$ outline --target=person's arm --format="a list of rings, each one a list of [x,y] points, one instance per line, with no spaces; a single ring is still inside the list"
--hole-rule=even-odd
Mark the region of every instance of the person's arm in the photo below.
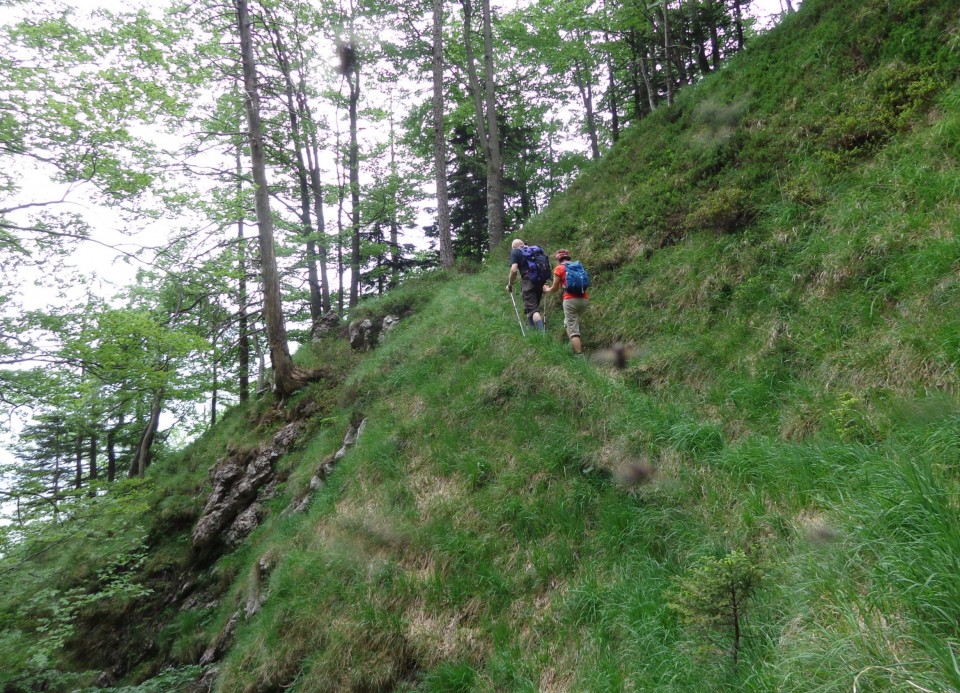
[[[552,277],[552,285],[544,285],[544,293],[553,293],[558,291],[561,287],[562,283],[558,274],[554,273]]]
[[[507,292],[512,292],[512,286],[517,277],[519,272],[517,263],[512,263],[508,277],[508,282],[506,288]]]

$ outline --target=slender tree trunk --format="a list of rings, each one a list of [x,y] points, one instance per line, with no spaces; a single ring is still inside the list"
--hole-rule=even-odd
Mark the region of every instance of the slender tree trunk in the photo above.
[[[443,0],[433,0],[433,93],[432,106],[434,137],[434,162],[436,186],[440,262],[443,267],[450,268],[454,263],[454,256],[452,246],[451,225],[447,181],[447,160],[446,139],[444,123],[443,50],[442,36],[443,20]]]
[[[216,426],[217,415],[218,395],[218,361],[214,352],[214,358],[212,364],[212,382],[210,427]]]
[[[238,250],[237,254],[238,272],[238,330],[239,334],[238,345],[238,366],[239,398],[240,402],[246,402],[249,398],[250,350],[249,322],[247,308],[248,301],[247,288],[247,270],[246,255],[247,245],[244,237],[245,227],[244,214],[240,213],[237,223]],[[241,159],[241,147],[238,142],[236,149],[237,199],[242,201],[243,187]]]
[[[688,65],[685,61],[684,56],[680,51],[675,50],[673,54],[673,58],[676,69],[677,78],[680,85],[692,84],[693,80],[692,76],[694,72],[692,68],[688,70]]]
[[[485,124],[483,98],[477,73],[475,55],[472,42],[472,0],[463,0],[464,16],[464,46],[469,85],[474,104],[474,111],[478,137],[483,144],[484,153],[486,150],[486,144],[487,130]]]
[[[588,70],[577,61],[575,61],[573,77],[582,99],[586,114],[586,123],[593,159],[597,160],[601,156],[599,146],[595,115],[593,106],[592,85],[592,79]]]
[[[327,268],[329,253],[329,238],[326,233],[323,206],[324,196],[320,173],[320,148],[317,127],[307,99],[306,78],[303,67],[306,62],[301,55],[298,72],[298,87],[297,94],[298,108],[301,115],[301,122],[305,124],[308,144],[306,151],[311,190],[313,194],[314,215],[317,232],[317,254],[319,262],[321,305],[325,313],[331,309],[329,283]]]
[[[88,450],[89,468],[89,478],[91,482],[97,480],[99,477],[98,462],[98,440],[96,434],[90,434]]]
[[[482,145],[486,165],[487,203],[486,209],[487,215],[488,241],[491,248],[503,238],[503,214],[502,185],[495,181],[500,180],[501,170],[499,166],[499,142],[496,143],[496,157],[490,139],[489,116],[485,114],[484,97],[476,70],[476,60],[472,45],[472,7],[471,0],[463,0],[464,14],[464,46],[466,54],[467,71],[474,102],[477,125],[477,136]],[[500,192],[499,205],[496,200],[498,189]],[[496,121],[494,113],[494,125]]]
[[[324,312],[322,294],[317,269],[317,254],[316,245],[313,239],[309,177],[304,155],[306,145],[303,126],[288,53],[279,30],[273,21],[272,33],[275,54],[284,82],[284,97],[291,129],[292,144],[294,151],[294,165],[300,199],[301,233],[304,239],[306,265],[310,298],[309,304],[312,321],[315,322]]]
[[[487,132],[488,161],[487,182],[487,202],[490,245],[491,250],[503,240],[505,232],[505,217],[501,146],[496,104],[495,84],[493,63],[492,22],[490,0],[481,0],[483,16],[484,55]]]
[[[323,192],[319,168],[319,149],[316,143],[312,141],[307,153],[313,152],[309,170],[311,188],[313,193],[314,215],[317,225],[317,233],[321,240],[318,244],[318,249],[320,277],[321,305],[325,313],[330,310],[329,280],[327,274],[328,242],[326,234],[323,210]]]
[[[399,245],[399,234],[398,211],[399,206],[398,187],[400,178],[396,161],[395,140],[395,131],[393,107],[391,102],[390,121],[390,162],[392,198],[389,218],[390,274],[390,288],[396,287],[399,283],[401,255]]]
[[[55,456],[54,466],[53,483],[52,492],[53,498],[57,498],[59,494],[61,477],[62,476],[61,467],[61,457],[59,452]]]
[[[317,268],[317,252],[316,245],[313,239],[313,228],[311,218],[311,193],[307,168],[304,161],[302,137],[300,131],[300,124],[295,111],[291,111],[290,117],[292,129],[294,133],[294,145],[296,149],[296,169],[301,205],[300,213],[301,219],[301,232],[304,238],[306,257],[305,257],[310,298],[309,304],[312,321],[316,321],[324,313],[322,293]]]
[[[721,52],[719,34],[716,20],[712,20],[709,28],[711,48],[711,60],[714,71],[715,70],[719,69],[722,57]]]
[[[646,56],[641,54],[639,58],[640,62],[641,73],[647,93],[651,113],[656,110],[657,104],[657,94],[653,87],[649,71],[649,64]],[[646,52],[646,47],[643,51]]]
[[[639,120],[644,116],[643,107],[643,100],[641,90],[641,85],[639,73],[639,61],[635,60],[631,60],[630,73],[633,112],[634,120]]]
[[[359,161],[358,126],[359,75],[355,68],[353,78],[350,82],[349,110],[350,126],[349,175],[351,199],[351,283],[349,304],[351,307],[357,305],[360,296],[361,270],[360,250],[361,246]]]
[[[258,365],[257,392],[258,394],[266,390],[268,386],[266,372],[265,354],[260,340],[255,334],[254,339],[254,344],[257,355]]]
[[[343,220],[345,197],[346,190],[341,177],[338,182],[338,190],[337,225],[338,230],[337,239],[338,299],[338,312],[342,315],[344,311],[344,300],[345,288],[344,283],[345,265],[343,252],[344,228]]]
[[[548,143],[549,181],[548,203],[551,201],[557,192],[558,187],[555,174],[555,168],[554,164],[556,159],[553,140],[554,136],[552,131],[548,130],[547,135],[548,139]]]
[[[82,486],[83,472],[83,444],[84,440],[82,434],[78,434],[75,441],[75,448],[74,452],[75,458],[75,481],[74,485],[75,489],[80,489]]]
[[[276,261],[272,220],[269,204],[269,190],[266,171],[258,86],[247,0],[235,0],[240,41],[250,148],[259,234],[261,270],[264,299],[263,312],[274,375],[274,388],[281,397],[291,394],[307,383],[307,376],[294,367],[289,351],[282,307],[279,278]]]
[[[711,73],[711,67],[706,54],[706,46],[707,42],[706,35],[703,24],[701,9],[698,5],[694,5],[691,9],[693,15],[691,19],[691,35],[694,40],[695,56],[697,65],[701,74],[705,75]]]
[[[670,66],[672,57],[669,20],[668,11],[668,0],[662,0],[664,46],[664,59],[663,64],[668,105],[673,105],[673,79]]]
[[[640,82],[644,82],[644,89],[648,91],[641,66],[640,57],[639,40],[635,29],[631,29],[629,34],[628,43],[630,47],[630,85],[633,91],[633,116],[635,120],[639,120],[644,117],[643,104],[643,99],[644,95],[641,91]]]
[[[158,391],[153,397],[147,421],[141,434],[135,454],[132,460],[129,475],[143,477],[147,468],[152,460],[152,447],[159,425],[159,420],[164,398],[164,391]]]
[[[745,45],[742,14],[741,7],[741,0],[733,0],[734,15],[735,23],[735,29],[737,40],[737,50],[742,51]]]
[[[620,132],[618,109],[617,87],[615,79],[615,73],[612,53],[608,53],[607,65],[609,81],[609,101],[611,117],[611,137],[614,144],[619,140]],[[608,43],[609,41],[609,36],[605,36]]]
[[[114,482],[116,478],[117,465],[116,450],[116,436],[123,425],[123,416],[121,415],[116,425],[108,431],[106,444],[107,448],[107,476],[108,482]]]

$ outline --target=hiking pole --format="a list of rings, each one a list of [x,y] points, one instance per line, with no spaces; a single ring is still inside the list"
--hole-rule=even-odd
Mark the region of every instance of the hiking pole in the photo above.
[[[510,292],[510,296],[513,303],[520,327],[522,335],[525,337],[525,331],[523,327],[522,323],[513,292]]]

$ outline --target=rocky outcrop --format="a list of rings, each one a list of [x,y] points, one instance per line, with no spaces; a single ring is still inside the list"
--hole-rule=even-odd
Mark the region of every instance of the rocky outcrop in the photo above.
[[[202,514],[194,528],[192,539],[193,547],[198,561],[206,558],[219,549],[235,546],[257,526],[263,518],[263,503],[273,495],[276,485],[274,466],[276,460],[288,451],[299,436],[302,427],[295,421],[282,428],[268,445],[252,450],[234,450],[211,468],[212,490]]]
[[[380,332],[378,338],[378,344],[382,344],[387,334],[395,328],[399,324],[400,318],[392,315],[387,315],[382,320]]]
[[[308,489],[303,495],[293,500],[285,513],[296,513],[304,511],[308,506],[314,492],[322,486],[325,480],[348,451],[359,439],[366,425],[366,419],[364,419],[356,426],[351,425],[344,437],[341,447],[336,453],[324,459],[310,481]]]
[[[369,351],[382,343],[385,335],[394,329],[401,319],[396,316],[388,315],[380,319],[372,319],[368,318],[355,320],[350,323],[348,329],[348,337],[352,348],[359,351]]]
[[[242,453],[236,450],[215,466],[212,472],[214,488],[204,514],[194,531],[194,546],[196,550],[217,545],[228,545],[243,538],[256,524],[249,526],[250,518],[256,517],[259,504],[268,497],[277,481],[271,479],[259,487],[263,490],[243,510],[239,509],[243,498],[250,498],[249,489],[266,478],[265,469],[272,469],[272,463],[296,441],[300,431],[296,424],[289,424],[278,433],[269,447],[252,452]],[[218,669],[218,663],[232,644],[238,622],[249,619],[259,611],[268,597],[268,578],[277,563],[277,556],[268,552],[258,560],[249,579],[246,600],[242,610],[236,611],[210,643],[197,664],[207,668],[200,684],[201,690],[212,690]],[[358,441],[366,425],[366,419],[362,419],[358,424],[350,426],[338,451],[324,460],[311,480],[308,492],[292,502],[284,513],[300,512],[306,509],[315,490],[321,487],[336,465]],[[193,582],[182,587],[181,593],[188,592],[194,588]],[[196,607],[200,602],[187,600]],[[227,521],[232,512],[233,520]]]
[[[336,311],[330,310],[319,317],[314,323],[311,332],[311,337],[312,341],[317,341],[328,335],[338,332],[342,327],[341,317]]]

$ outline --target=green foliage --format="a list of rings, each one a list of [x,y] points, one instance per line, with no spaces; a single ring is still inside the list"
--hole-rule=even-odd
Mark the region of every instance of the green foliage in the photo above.
[[[749,194],[740,187],[730,187],[712,191],[704,195],[699,205],[686,216],[685,226],[692,230],[700,230],[713,231],[717,233],[731,233],[740,229],[749,222],[753,214],[750,208]]]
[[[84,620],[91,611],[108,603],[112,609],[123,610],[128,604],[151,594],[151,590],[140,583],[140,570],[146,561],[147,549],[142,539],[125,551],[104,558],[104,567],[99,570],[89,586],[60,589],[47,587],[37,590],[18,604],[5,604],[4,608],[16,611],[9,616],[11,623],[26,629],[17,636],[7,636],[0,643],[0,652],[4,652],[4,660],[14,665],[5,675],[6,682],[22,686],[41,685],[56,688],[78,680],[77,675],[61,671],[58,666],[65,654],[63,647],[86,627]]]
[[[137,685],[125,686],[112,686],[109,690],[119,693],[172,693],[182,691],[190,691],[195,689],[204,672],[203,666],[183,666],[164,669],[161,673]],[[93,693],[104,689],[100,687],[76,689],[76,693]]]
[[[834,431],[839,439],[845,442],[855,442],[866,443],[876,439],[877,432],[863,411],[862,401],[850,393],[841,395],[835,407],[828,412],[832,420]]]
[[[753,557],[740,550],[735,550],[720,558],[709,556],[702,559],[684,575],[677,577],[669,606],[677,612],[683,622],[712,635],[719,631],[722,638],[731,643],[729,648],[735,667],[738,661],[744,630],[745,619],[752,595],[760,585],[762,574]]]

